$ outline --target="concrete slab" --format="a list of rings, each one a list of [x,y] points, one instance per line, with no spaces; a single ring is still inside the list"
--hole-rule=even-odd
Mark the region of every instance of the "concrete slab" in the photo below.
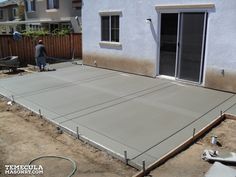
[[[154,91],[133,99],[111,107],[79,117],[73,119],[74,124],[92,129],[96,133],[105,135],[125,145],[141,152],[135,156],[128,156],[132,159],[135,159],[144,153],[144,157],[139,160],[133,160],[141,166],[143,160],[147,160],[147,156],[159,159],[164,154],[155,147],[156,144],[161,144],[164,139],[171,135],[175,135],[179,131],[185,131],[184,129],[188,128],[196,119],[206,116],[207,121],[200,127],[195,124],[195,127],[200,129],[209,123],[221,113],[217,110],[212,110],[218,107],[218,105],[223,103],[233,95],[200,88],[184,86],[173,85]],[[180,144],[192,135],[193,126],[189,131],[185,132],[182,136],[175,140],[173,146],[167,145],[162,148],[172,150],[177,144]],[[210,109],[211,110],[215,113],[213,117],[207,115]],[[199,95],[193,100],[191,99],[192,95]],[[207,104],[202,104],[202,100],[207,100]],[[150,151],[152,148],[156,148],[155,152]],[[120,153],[127,149],[120,149]],[[122,128],[122,131],[116,128],[117,127]]]
[[[49,77],[45,77],[43,80],[42,77],[43,74],[35,73],[37,74],[30,74],[28,75],[15,77],[11,78],[11,82],[10,83],[8,79],[2,79],[0,83],[1,88],[5,89],[9,94],[13,94],[16,97],[23,96],[26,94],[30,94],[30,93],[43,91],[52,88],[60,87],[63,86],[72,84],[70,82],[66,82],[62,80],[60,80],[53,78]]]
[[[64,66],[59,64],[56,72],[46,72],[0,80],[0,94],[10,98],[13,94],[16,101],[28,108],[36,112],[40,109],[43,115],[48,119],[74,133],[77,126],[83,138],[88,139],[91,143],[109,151],[116,156],[123,157],[124,151],[128,151],[128,157],[133,165],[137,166],[141,166],[143,160],[149,165],[192,136],[192,132],[194,128],[198,131],[221,114],[219,112],[232,112],[236,113],[236,96],[231,93],[222,92],[193,86],[183,85],[170,81],[150,78],[107,70],[77,65],[68,65]]]
[[[205,177],[223,177],[221,176],[228,177],[235,177],[236,173],[236,169],[234,169],[225,165],[222,164],[218,162],[215,162],[213,165],[206,174]]]
[[[230,107],[227,107],[229,108],[225,111],[228,113],[234,115],[236,115],[236,96],[234,96],[232,100],[233,105],[232,103]]]
[[[57,69],[61,72],[49,72],[43,73],[41,74],[45,74],[53,78],[59,79],[64,81],[67,82],[79,82],[93,80],[109,77],[117,74],[117,72],[109,70],[102,69],[98,71],[96,68],[93,68],[85,66],[74,65],[74,66],[63,68],[61,68]]]

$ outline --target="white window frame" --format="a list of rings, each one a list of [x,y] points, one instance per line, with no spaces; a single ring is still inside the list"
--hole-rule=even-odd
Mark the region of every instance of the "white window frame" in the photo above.
[[[48,9],[54,9],[54,0],[47,0],[49,1],[48,4]]]
[[[60,7],[57,8],[55,7],[54,0],[47,0],[48,2],[47,1],[48,4],[47,11],[54,10],[56,10]],[[57,2],[59,3],[59,1]],[[58,5],[59,5],[60,4],[58,4]]]
[[[31,3],[31,2],[35,0],[27,0],[27,9],[28,7],[27,12],[35,12],[36,8],[34,11]],[[36,2],[35,1],[35,3],[36,3]]]
[[[101,23],[100,23],[102,26],[102,17],[107,16],[109,16],[109,31],[110,35],[109,33],[110,38],[109,41],[102,41],[102,27],[101,25],[100,28],[100,35],[101,35],[100,37],[101,41],[98,43],[102,46],[106,46],[121,47],[122,45],[120,41],[121,41],[120,29],[121,25],[120,26],[121,22],[120,19],[122,15],[122,11],[120,10],[111,10],[107,11],[101,11],[99,12],[100,18]],[[119,42],[111,41],[111,17],[114,16],[119,16]]]
[[[13,17],[17,17],[17,15],[18,9],[16,8],[12,8],[12,15]]]
[[[178,13],[179,17],[178,25],[180,25],[180,14],[186,12],[201,12],[205,13],[203,39],[204,39],[204,43],[202,46],[202,51],[205,50],[205,52],[202,52],[201,57],[201,64],[200,77],[199,82],[197,82],[187,81],[190,83],[201,85],[204,83],[205,78],[205,72],[204,70],[207,59],[205,54],[207,53],[207,46],[206,48],[207,41],[206,34],[208,33],[207,28],[208,11],[209,12],[215,9],[215,4],[211,3],[203,3],[201,4],[170,4],[156,5],[155,8],[157,12],[159,17],[158,22],[159,29],[158,30],[158,37],[159,45],[158,43],[159,48],[158,51],[159,55],[157,57],[156,74],[160,76],[160,70],[159,72],[160,64],[160,54],[161,26],[161,14],[164,13]],[[174,77],[170,79],[180,80],[181,82],[181,79],[177,79],[176,75],[178,75],[175,72],[175,77]],[[178,33],[177,40],[179,40],[179,30]],[[178,47],[177,46],[176,52],[179,53],[178,51]],[[167,78],[170,78],[168,75]],[[177,54],[176,57],[178,57]],[[177,71],[177,69],[174,70]],[[177,63],[176,65],[177,68]],[[184,82],[186,81],[185,79]],[[177,62],[177,58],[176,61]]]

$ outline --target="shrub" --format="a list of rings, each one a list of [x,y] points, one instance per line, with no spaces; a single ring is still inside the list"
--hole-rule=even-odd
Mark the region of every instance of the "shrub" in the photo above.
[[[42,29],[36,30],[26,30],[22,33],[24,36],[33,37],[37,37],[49,35],[52,34],[50,35],[62,36],[70,34],[70,30],[65,28],[61,29],[57,29],[53,30],[54,31],[50,33],[49,31],[45,30],[40,30]]]

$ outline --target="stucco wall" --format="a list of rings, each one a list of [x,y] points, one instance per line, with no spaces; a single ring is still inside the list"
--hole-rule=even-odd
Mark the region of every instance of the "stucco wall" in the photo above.
[[[72,8],[72,0],[59,0],[59,9],[58,9],[55,11],[50,11],[52,12],[47,11],[47,1],[45,0],[36,0],[36,11],[34,12],[29,12],[27,13],[27,17],[29,20],[36,19],[46,19],[59,20],[64,17],[71,17],[80,16],[81,12],[81,10],[77,10]]]
[[[135,4],[134,1],[114,0],[110,0],[100,1],[99,3],[95,3],[91,0],[87,0],[89,1],[84,1],[82,16],[83,26],[83,57],[84,63],[93,65],[96,59],[97,66],[135,73],[140,74],[151,76],[155,76],[156,45],[156,34],[151,32],[152,30],[156,31],[156,26],[151,27],[151,26],[145,22],[145,18],[152,17],[154,25],[156,24],[157,16],[155,10],[152,6],[149,1],[138,1],[137,0]],[[98,45],[101,40],[100,18],[99,11],[106,11],[108,10],[121,10],[122,14],[120,18],[120,39],[121,47],[112,47]],[[152,10],[146,11],[143,9],[148,9],[151,7]]]
[[[8,9],[4,8],[0,8],[3,10],[3,17],[4,18],[0,19],[0,22],[7,21],[8,21]]]
[[[16,18],[12,16],[14,15],[13,14],[12,9],[14,8],[18,8],[18,6],[16,5],[8,5],[10,6],[1,7],[2,10],[3,8],[3,19],[0,19],[0,22],[4,22],[13,20]],[[8,34],[12,32],[13,29],[15,31],[16,29],[16,25],[9,25],[1,24],[0,27],[0,34]]]
[[[236,22],[234,17],[236,16],[236,1],[232,0],[228,0],[226,4],[224,1],[216,1],[216,9],[215,13],[210,13],[208,21],[207,46],[205,74],[205,83],[204,81],[205,86],[213,88],[218,89],[229,91],[236,92],[236,42]]]
[[[158,72],[159,40],[159,32],[158,13],[155,9],[155,5],[166,4],[190,4],[211,3],[215,3],[215,8],[209,11],[207,27],[206,49],[203,78],[203,85],[212,88],[236,92],[236,85],[234,81],[236,78],[236,25],[235,21],[236,11],[236,1],[234,0],[221,1],[217,0],[134,0],[130,1],[124,0],[104,0],[96,3],[92,0],[86,0],[84,3],[82,15],[83,27],[83,55],[84,63],[94,65],[95,60],[98,67],[103,67],[150,76],[156,76]],[[122,15],[120,19],[120,42],[122,46],[117,48],[98,45],[101,40],[101,23],[99,11],[108,11],[110,10],[117,10],[122,11]],[[152,23],[146,23],[147,18],[152,18]]]
[[[18,6],[16,5],[9,5],[11,6],[1,7],[1,8],[3,11],[3,19],[0,19],[0,22],[9,21],[14,20],[14,19],[12,11],[13,8],[18,8]]]

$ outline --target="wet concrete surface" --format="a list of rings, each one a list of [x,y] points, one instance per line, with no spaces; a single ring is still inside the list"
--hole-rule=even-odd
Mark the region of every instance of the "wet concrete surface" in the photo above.
[[[184,85],[177,82],[160,79],[156,79],[86,66],[65,64],[56,64],[57,71],[39,73],[0,80],[0,94],[10,98],[14,97],[15,101],[30,109],[35,112],[41,111],[43,116],[75,133],[78,126],[81,136],[89,140],[94,144],[107,150],[116,156],[123,157],[125,151],[127,151],[129,162],[137,166],[141,166],[143,160],[149,165],[192,136],[193,129],[200,130],[214,119],[219,116],[221,111],[236,114],[236,96],[231,93],[217,91],[189,85]]]

